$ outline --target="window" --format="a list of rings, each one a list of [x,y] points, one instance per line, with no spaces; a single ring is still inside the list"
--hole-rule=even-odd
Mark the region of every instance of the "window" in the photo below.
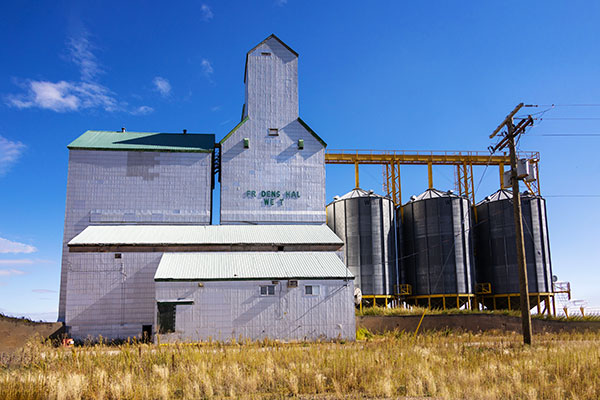
[[[305,288],[305,295],[316,296],[318,296],[320,293],[320,286],[316,285],[306,285]]]
[[[271,56],[271,53],[269,52],[261,52],[261,55],[264,56]]]
[[[120,259],[122,258],[122,254],[120,253],[115,253],[114,258],[116,259]]]
[[[263,285],[265,286],[260,286],[260,295],[263,296],[274,296],[275,294],[275,285]]]
[[[278,136],[278,129],[274,128],[270,128],[269,131],[269,136]]]
[[[162,334],[170,333],[175,331],[176,303],[158,303],[158,317],[159,333]]]

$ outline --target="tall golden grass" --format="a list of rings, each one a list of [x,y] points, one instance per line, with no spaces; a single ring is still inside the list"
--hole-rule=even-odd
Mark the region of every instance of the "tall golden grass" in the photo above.
[[[523,346],[519,335],[510,333],[494,333],[476,334],[449,332],[425,333],[414,338],[412,334],[394,333],[378,336],[362,331],[360,341],[343,343],[296,343],[284,344],[270,341],[222,344],[173,345],[126,344],[119,346],[98,345],[69,348],[55,348],[46,343],[32,342],[20,351],[0,359],[0,399],[165,399],[297,397],[306,398],[350,398],[361,397],[394,398],[406,396],[463,399],[600,399],[600,333],[589,333],[536,335],[532,347]]]
[[[358,316],[395,316],[422,315],[425,311],[427,315],[454,315],[458,314],[465,315],[479,314],[494,315],[502,315],[520,317],[521,313],[517,310],[508,310],[504,309],[498,310],[476,310],[449,308],[450,309],[432,309],[416,306],[411,306],[410,308],[398,307],[389,307],[375,306],[373,307],[364,307],[361,311],[357,310],[355,314]],[[583,316],[579,315],[563,316],[554,316],[546,314],[531,314],[532,318],[563,321],[600,321],[600,315],[592,314]]]

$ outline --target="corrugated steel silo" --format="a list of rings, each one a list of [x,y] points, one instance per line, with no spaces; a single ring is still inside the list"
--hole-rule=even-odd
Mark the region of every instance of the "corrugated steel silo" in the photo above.
[[[357,188],[341,197],[336,197],[333,202],[327,205],[327,224],[345,243],[343,250],[346,264],[348,268],[355,276],[355,286],[360,288],[363,295],[394,295],[394,287],[397,283],[396,232],[394,217],[394,205],[391,199]]]
[[[477,282],[482,283],[491,283],[491,290],[493,294],[502,294],[519,293],[519,281],[512,196],[512,191],[506,190],[499,190],[476,205],[478,223],[476,228],[477,270]],[[542,197],[525,193],[521,196],[523,229],[528,279],[529,293],[552,293],[552,275],[545,201]]]
[[[412,296],[450,295],[473,294],[474,274],[471,222],[471,207],[468,199],[449,192],[444,192],[434,189],[429,189],[420,195],[411,197],[410,201],[403,206],[403,255],[401,265],[403,282],[412,285]]]

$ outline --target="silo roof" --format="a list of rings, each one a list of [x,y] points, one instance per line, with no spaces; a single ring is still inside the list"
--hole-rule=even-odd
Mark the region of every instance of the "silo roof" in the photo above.
[[[419,195],[411,197],[411,199],[405,204],[408,204],[413,201],[425,200],[429,199],[442,198],[446,198],[450,197],[455,198],[464,197],[458,195],[452,191],[441,191],[436,189],[430,188],[432,189],[428,189]]]
[[[181,152],[214,152],[215,134],[194,134],[188,133],[184,134],[166,133],[138,132],[106,131],[100,131],[88,130],[68,145],[68,149],[87,150],[111,150],[134,151],[158,151]]]
[[[506,200],[511,200],[513,197],[512,190],[504,189],[500,189],[492,194],[488,196],[484,199],[475,205],[477,206],[483,203],[495,201]],[[521,197],[525,197],[532,198],[541,197],[529,192],[525,192],[521,194]]]
[[[162,257],[154,277],[154,281],[175,281],[244,280],[306,279],[354,279],[352,274],[337,255],[333,252],[201,252],[197,253],[165,253]]]
[[[333,202],[341,200],[351,199],[352,198],[371,197],[375,197],[379,198],[383,197],[385,198],[386,197],[375,193],[371,191],[367,191],[363,189],[359,188],[356,188],[338,198],[333,201]]]
[[[165,225],[98,225],[87,227],[69,242],[68,246],[112,246],[125,245],[142,246],[179,245],[219,245],[242,244],[257,245],[261,244],[282,245],[297,245],[328,244],[342,246],[344,242],[326,225]]]

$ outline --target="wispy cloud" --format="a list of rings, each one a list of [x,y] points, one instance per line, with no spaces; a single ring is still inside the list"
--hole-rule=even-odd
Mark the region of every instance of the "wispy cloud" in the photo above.
[[[90,82],[94,81],[97,75],[102,72],[95,56],[91,50],[91,44],[85,36],[77,38],[71,38],[69,41],[69,49],[72,62],[79,66],[81,75],[81,80],[85,82]]]
[[[155,110],[151,107],[147,106],[141,106],[136,108],[131,111],[131,114],[136,115],[146,115],[151,113]]]
[[[102,73],[102,69],[92,51],[92,47],[85,35],[78,38],[71,38],[68,43],[69,49],[69,60],[79,67],[80,81],[72,81],[62,80],[55,82],[43,80],[26,80],[23,85],[24,93],[5,96],[7,104],[18,109],[39,108],[62,113],[78,111],[85,109],[102,109],[109,112],[122,111],[134,113],[137,108],[130,109],[126,102],[119,102],[115,93],[98,81],[98,75]]]
[[[32,264],[35,262],[31,259],[0,259],[0,265],[27,265]]]
[[[202,71],[205,76],[209,78],[211,77],[214,71],[213,67],[210,61],[206,59],[202,59],[201,64]]]
[[[215,106],[214,106],[210,108],[210,111],[215,112],[219,111],[223,108],[219,105]]]
[[[11,241],[7,239],[0,237],[0,253],[32,253],[38,250],[33,246],[18,242]]]
[[[39,259],[32,259],[26,258],[28,259],[0,259],[0,266],[5,265],[10,265],[8,266],[17,265],[22,265],[43,264],[48,264],[55,263],[55,262],[51,260]]]
[[[7,173],[10,168],[20,157],[24,150],[26,146],[22,143],[17,141],[12,141],[0,136],[0,177]]]
[[[42,289],[33,289],[32,292],[37,293],[57,293],[57,291],[56,290]]]
[[[283,6],[287,4],[288,0],[275,0],[275,4],[279,6]]]
[[[201,17],[203,21],[207,21],[211,20],[214,16],[214,15],[211,8],[206,4],[202,4],[201,9]]]
[[[0,269],[0,276],[22,275],[26,274],[25,273],[25,271],[12,269]]]
[[[172,88],[170,82],[165,78],[156,76],[153,80],[153,82],[155,86],[155,90],[159,92],[163,97],[165,97],[169,96]]]

